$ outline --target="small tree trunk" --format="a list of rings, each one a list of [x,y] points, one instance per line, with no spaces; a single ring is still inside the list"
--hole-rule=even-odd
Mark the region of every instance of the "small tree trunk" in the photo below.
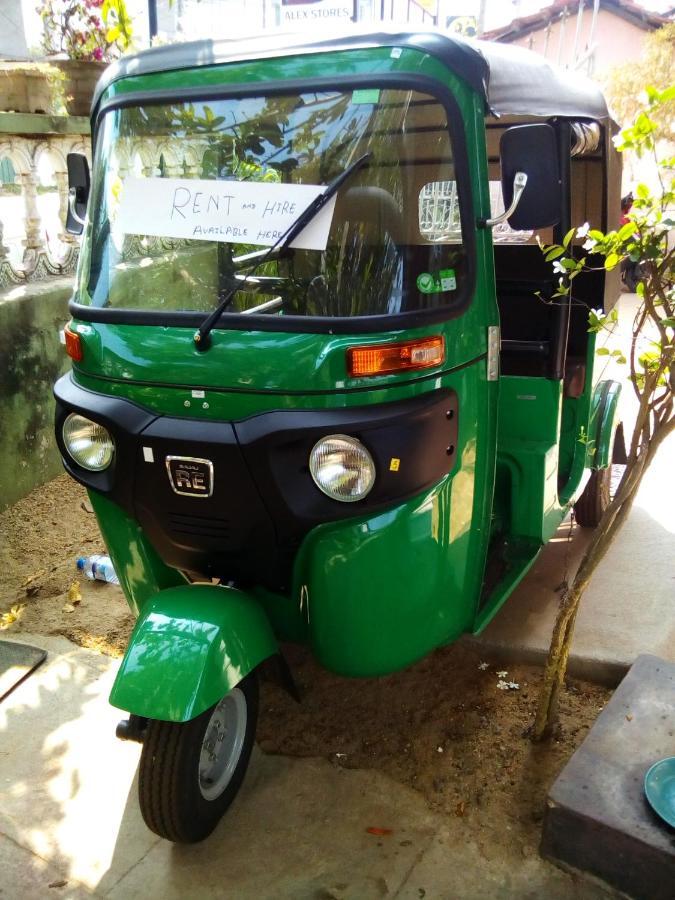
[[[645,449],[638,452],[638,444],[634,442],[627,466],[615,497],[603,516],[583,557],[572,583],[564,594],[554,627],[536,714],[531,733],[532,740],[537,741],[549,737],[557,719],[557,711],[560,692],[564,682],[577,614],[581,598],[594,572],[627,518],[644,475],[661,443],[675,428],[675,420],[657,422],[653,435],[645,443]],[[649,425],[647,412],[636,424],[636,429]]]

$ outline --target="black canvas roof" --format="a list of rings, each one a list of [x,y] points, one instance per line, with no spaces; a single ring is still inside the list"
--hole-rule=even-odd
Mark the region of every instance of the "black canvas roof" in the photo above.
[[[383,27],[376,30],[350,30],[329,38],[311,39],[307,34],[271,32],[262,37],[227,40],[204,40],[158,47],[122,58],[107,69],[99,82],[93,101],[94,108],[106,86],[121,78],[261,58],[275,58],[294,55],[383,46],[415,48],[437,58],[484,96],[487,108],[497,115],[560,116],[601,120],[610,117],[600,89],[593,82],[574,73],[556,68],[541,56],[519,47],[482,41],[471,41],[433,29],[409,30]]]

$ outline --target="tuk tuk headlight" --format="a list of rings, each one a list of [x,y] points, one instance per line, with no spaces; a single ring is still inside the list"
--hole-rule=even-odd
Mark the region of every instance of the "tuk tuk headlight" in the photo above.
[[[67,451],[74,461],[80,466],[91,471],[100,471],[106,469],[112,461],[114,453],[114,441],[105,427],[78,414],[72,413],[66,417],[63,426],[62,433],[65,446]]]
[[[375,479],[375,466],[371,455],[362,443],[355,438],[339,434],[325,437],[319,440],[312,449],[309,462],[310,472],[314,481],[319,489],[332,499],[347,502],[362,500],[372,489]]]

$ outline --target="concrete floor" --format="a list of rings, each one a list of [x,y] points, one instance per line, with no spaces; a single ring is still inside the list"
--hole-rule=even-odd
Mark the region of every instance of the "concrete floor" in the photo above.
[[[0,896],[9,900],[99,897],[152,900],[227,898],[231,900],[349,900],[457,898],[550,898],[556,900],[607,898],[605,890],[571,877],[540,859],[533,850],[516,869],[466,839],[461,819],[449,820],[429,811],[422,795],[374,771],[346,770],[317,759],[291,759],[255,754],[241,794],[214,834],[204,844],[179,847],[159,839],[145,828],[136,803],[136,772],[140,746],[116,740],[113,730],[120,715],[106,700],[118,663],[57,638],[21,634],[21,640],[49,650],[49,660],[0,704]],[[377,837],[365,832],[371,826],[393,829],[391,836]]]

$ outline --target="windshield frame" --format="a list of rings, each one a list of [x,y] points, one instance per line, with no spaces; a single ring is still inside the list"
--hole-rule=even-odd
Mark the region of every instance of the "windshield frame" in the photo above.
[[[461,286],[451,303],[426,310],[414,310],[388,315],[331,317],[287,315],[277,316],[223,312],[214,326],[214,330],[261,331],[343,334],[381,332],[420,327],[447,321],[464,313],[474,294],[476,279],[476,218],[473,214],[474,202],[464,126],[459,104],[452,91],[441,82],[426,75],[412,73],[351,75],[342,80],[332,76],[310,80],[306,78],[218,85],[129,92],[100,102],[92,126],[92,144],[95,156],[99,156],[100,127],[105,114],[122,108],[201,100],[223,99],[281,95],[310,90],[345,91],[369,88],[413,89],[433,97],[445,111],[453,156],[453,162],[458,189],[462,242],[466,254],[467,270]],[[73,317],[85,321],[112,324],[200,327],[209,313],[189,311],[142,310],[102,307],[77,303],[77,292],[68,306]]]

